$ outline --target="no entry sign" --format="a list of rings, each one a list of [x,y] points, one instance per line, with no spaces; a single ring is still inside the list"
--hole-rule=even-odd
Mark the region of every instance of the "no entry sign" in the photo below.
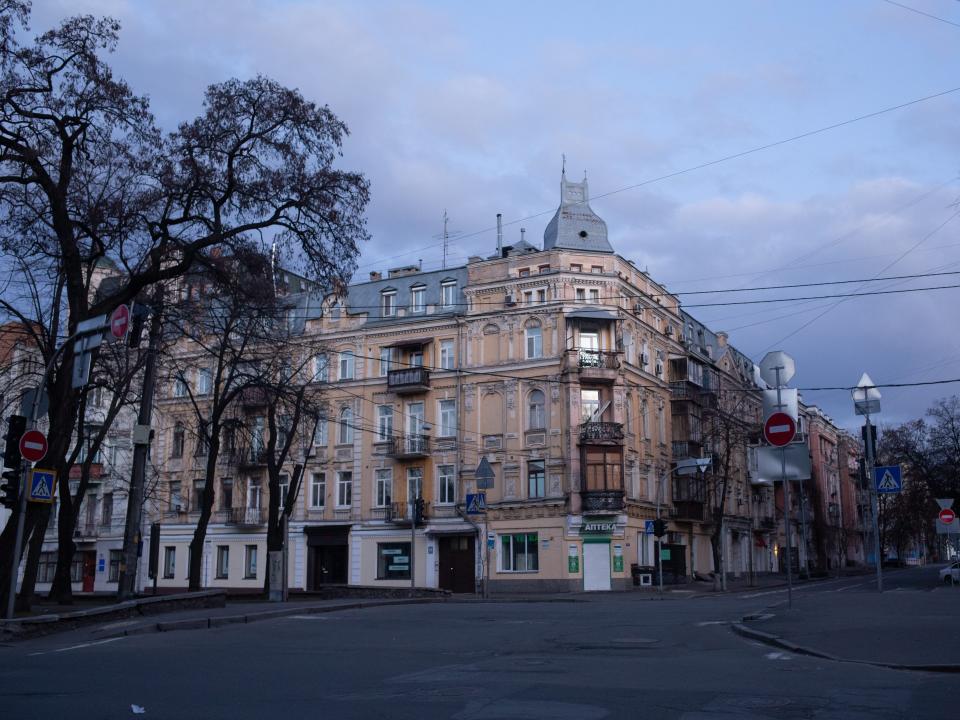
[[[776,412],[768,417],[764,425],[764,435],[767,441],[772,445],[778,447],[782,447],[789,444],[794,438],[796,433],[796,425],[794,421],[788,414],[781,412]]]
[[[126,335],[129,327],[130,317],[130,311],[128,305],[120,305],[112,313],[110,319],[110,332],[114,338],[123,339]]]
[[[952,524],[956,518],[956,514],[951,508],[947,508],[940,511],[939,516],[940,521],[946,525]]]
[[[20,452],[23,458],[30,462],[36,462],[42,459],[46,455],[48,447],[47,440],[42,432],[35,430],[31,430],[24,433],[21,438],[19,445]]]

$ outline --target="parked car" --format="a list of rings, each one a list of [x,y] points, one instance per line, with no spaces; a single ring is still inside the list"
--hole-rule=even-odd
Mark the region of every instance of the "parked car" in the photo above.
[[[939,571],[940,582],[948,584],[960,583],[960,561],[954,561]]]

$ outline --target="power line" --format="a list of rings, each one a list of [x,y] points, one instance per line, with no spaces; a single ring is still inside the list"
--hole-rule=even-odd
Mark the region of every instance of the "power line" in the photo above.
[[[913,7],[891,0],[882,0],[883,2],[906,10],[949,25],[960,28],[960,23],[955,22],[923,11]]]
[[[948,95],[960,91],[960,86],[915,99],[798,134],[674,171],[594,196],[591,200],[601,199],[677,177],[729,161],[747,156],[820,134]],[[378,265],[386,261],[408,256],[443,244],[439,243],[419,247],[410,251],[379,259],[373,262],[358,266],[357,270]],[[513,220],[502,222],[503,226],[513,225],[540,217],[557,211],[553,208]],[[459,239],[465,239],[488,233],[496,230],[496,225],[461,235]]]
[[[911,288],[895,290],[883,290],[854,293],[845,293],[816,296],[804,296],[789,298],[778,298],[708,303],[687,305],[683,307],[710,307],[740,305],[775,303],[840,298],[848,298],[894,294],[899,294],[926,291],[959,288],[960,284],[945,285],[919,288]]]

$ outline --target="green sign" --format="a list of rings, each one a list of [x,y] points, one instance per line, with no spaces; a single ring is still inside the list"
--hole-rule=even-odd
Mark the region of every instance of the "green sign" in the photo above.
[[[614,556],[613,561],[613,568],[614,572],[623,572],[623,556]]]
[[[579,573],[579,557],[576,555],[569,555],[568,558],[568,572],[574,574]]]
[[[671,553],[670,549],[665,548],[660,550],[660,557],[661,561],[671,560]]]

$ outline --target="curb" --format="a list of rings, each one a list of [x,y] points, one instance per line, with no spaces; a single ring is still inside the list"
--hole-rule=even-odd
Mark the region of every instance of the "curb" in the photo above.
[[[896,670],[948,673],[960,673],[960,664],[927,664],[915,665],[853,659],[840,657],[811,648],[799,645],[772,634],[753,629],[746,626],[742,623],[731,623],[731,629],[735,634],[781,649],[800,655],[804,655],[832,661],[873,666]],[[747,621],[750,616],[746,616],[742,621]]]
[[[234,624],[245,624],[285,617],[309,614],[319,614],[387,606],[429,604],[448,601],[441,598],[413,598],[405,599],[375,600],[367,602],[354,602],[331,606],[297,607],[284,608],[237,615],[203,618],[191,618],[173,621],[153,623],[97,635],[98,639],[111,639],[144,634],[216,628]]]

